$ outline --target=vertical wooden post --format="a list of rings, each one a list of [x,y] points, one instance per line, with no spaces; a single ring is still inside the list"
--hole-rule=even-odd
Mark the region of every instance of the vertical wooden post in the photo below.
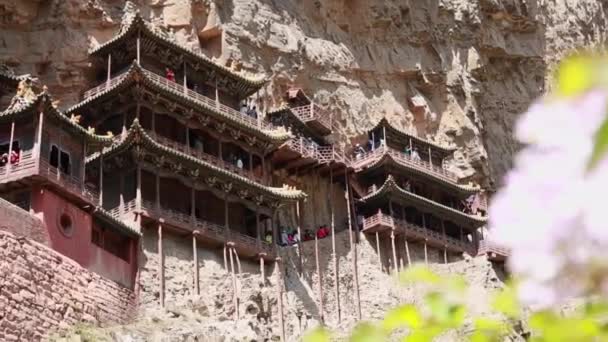
[[[371,151],[374,151],[375,149],[375,132],[373,131],[371,132],[372,142],[371,147]]]
[[[216,108],[220,109],[219,94],[217,79],[216,78],[215,85],[215,94]]]
[[[158,268],[160,285],[159,296],[160,304],[163,308],[165,304],[165,285],[164,262],[163,240],[162,231],[162,224],[163,223],[159,222],[158,227],[158,245],[159,263]]]
[[[391,231],[391,235],[390,235],[392,251],[393,265],[392,264],[394,272],[397,272],[398,270],[397,262],[396,249],[395,242],[395,238],[394,227]]]
[[[187,72],[186,63],[184,60],[183,65],[183,90],[184,94],[187,94]]]
[[[335,297],[337,309],[337,320],[339,324],[341,321],[341,313],[339,291],[339,267],[337,255],[336,251],[335,222],[335,217],[333,201],[332,195],[333,193],[333,170],[334,169],[330,168],[330,183],[329,200],[329,204],[331,220],[331,228],[332,250],[332,255],[334,267],[334,277]]]
[[[11,157],[13,149],[14,134],[15,128],[15,123],[13,119],[11,123],[10,138],[9,142],[8,159],[6,165],[6,171],[7,175],[10,174],[12,168]],[[83,164],[84,162],[84,157],[83,159]]]
[[[354,240],[352,223],[350,198],[349,187],[348,175],[348,171],[346,169],[345,176],[345,193],[347,209],[348,221],[349,233],[350,247],[353,254],[353,264],[355,292],[355,299],[357,306],[357,316],[360,321],[361,319],[361,314],[360,297],[358,279],[357,258],[357,254],[356,245]]]
[[[381,147],[385,147],[388,146],[387,142],[386,131],[386,126],[383,126],[383,136],[384,146]]]
[[[43,126],[44,116],[42,110],[39,114],[37,131],[36,132],[36,146],[35,155],[38,160],[41,157],[42,145],[42,136]]]
[[[141,181],[141,167],[138,161],[136,172],[136,198],[137,220],[137,225],[139,229],[141,229],[142,217],[142,202]]]
[[[125,211],[124,191],[125,183],[124,177],[124,173],[121,173],[119,177],[119,212],[121,216],[121,218]]]
[[[197,236],[199,235],[199,231],[198,230],[194,230],[192,235],[193,251],[194,283],[194,291],[196,295],[200,295],[199,268],[198,254],[197,245]]]
[[[376,246],[378,257],[379,264],[381,269],[381,273],[383,270],[383,266],[381,252],[380,246],[379,235],[378,231],[376,231],[375,234],[376,242]]]
[[[83,145],[83,155],[80,166],[80,177],[81,183],[82,191],[84,194],[86,190],[85,186],[86,178],[86,164],[85,162],[87,154],[87,142],[85,138]]]
[[[235,320],[239,320],[239,312],[238,301],[237,286],[233,256],[233,249],[230,245],[229,248],[229,253],[231,272],[232,281],[233,289],[233,302],[235,313]]]
[[[136,54],[137,62],[140,66],[141,64],[141,46],[140,40],[141,40],[140,36],[141,36],[140,32],[138,32],[138,36],[136,42]]]
[[[410,156],[411,158],[412,149],[413,151],[413,146],[411,137],[410,136],[409,141]]]
[[[425,237],[424,244],[424,252],[425,264],[429,265],[428,264],[428,259],[427,244],[427,240]]]
[[[103,154],[101,154],[99,158],[100,163],[99,166],[99,207],[102,207],[103,209]]]
[[[265,262],[264,258],[265,254],[264,252],[263,255],[260,255],[260,270],[262,286],[265,286],[265,267],[264,262]]]
[[[432,159],[432,151],[430,146],[428,147],[429,159],[429,164],[432,171],[433,166]]]
[[[407,236],[404,236],[405,246],[406,255],[407,259],[407,264],[409,268],[411,265],[411,259],[410,254],[409,247],[407,239]]]
[[[298,234],[301,240],[302,237],[301,232],[301,224],[300,205],[300,201],[299,199],[296,203],[296,210],[297,230]],[[299,276],[302,277],[303,275],[303,262],[302,249],[302,245],[301,241],[298,243],[299,265]]]
[[[320,319],[322,324],[324,324],[325,320],[324,319],[324,304],[323,287],[323,283],[322,285],[323,279],[322,274],[320,268],[319,251],[318,242],[319,241],[315,233],[315,252],[316,270],[318,278],[318,289],[319,303]]]
[[[285,335],[285,330],[283,314],[283,300],[282,295],[283,289],[282,282],[283,280],[281,266],[281,258],[277,257],[275,262],[277,266],[277,279],[276,283],[277,289],[277,297],[279,313],[279,323],[280,327],[281,341],[286,342]]]
[[[223,252],[224,262],[224,269],[228,272],[227,255],[227,246],[228,245],[224,244]]]
[[[108,88],[110,87],[111,75],[111,53],[108,53],[107,68],[107,74],[106,87]]]

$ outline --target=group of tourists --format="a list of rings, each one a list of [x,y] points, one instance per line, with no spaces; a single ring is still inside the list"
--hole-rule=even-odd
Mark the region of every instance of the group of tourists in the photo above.
[[[305,229],[301,240],[299,232],[295,229],[291,228],[282,228],[280,235],[280,244],[284,246],[293,245],[298,243],[301,241],[308,241],[316,239],[314,238],[321,239],[325,238],[331,235],[330,228],[326,225],[322,225],[317,228],[315,233],[310,229]],[[268,235],[271,233],[267,233],[267,241],[268,239]]]
[[[258,117],[258,114],[257,109],[255,104],[248,104],[245,102],[244,101],[241,105],[240,112],[241,114],[249,116],[255,119],[259,118]]]
[[[4,166],[8,163],[12,164],[16,164],[19,162],[20,158],[20,152],[19,143],[15,141],[12,147],[12,151],[8,152],[8,151],[1,154],[0,157],[0,166]]]

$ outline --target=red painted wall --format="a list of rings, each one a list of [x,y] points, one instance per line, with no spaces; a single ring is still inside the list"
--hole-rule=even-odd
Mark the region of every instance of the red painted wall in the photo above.
[[[129,261],[124,260],[93,244],[91,238],[93,221],[91,215],[48,189],[42,188],[34,188],[32,195],[32,208],[37,216],[43,221],[50,239],[50,247],[77,262],[84,267],[123,285],[131,288],[134,282],[135,268],[133,267],[135,259],[135,242],[131,241],[129,253]],[[72,223],[71,234],[65,234],[60,225],[60,217],[64,213],[70,216]]]

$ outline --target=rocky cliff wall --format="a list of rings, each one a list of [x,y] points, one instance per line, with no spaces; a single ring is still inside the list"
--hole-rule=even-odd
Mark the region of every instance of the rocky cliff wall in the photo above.
[[[173,31],[177,41],[196,50],[202,50],[222,63],[235,63],[245,74],[263,75],[272,79],[259,96],[267,103],[276,104],[285,89],[294,84],[305,88],[316,100],[334,110],[340,119],[339,137],[351,138],[371,127],[383,115],[400,127],[424,137],[458,146],[453,167],[459,174],[490,187],[492,181],[498,182],[510,164],[517,147],[511,135],[515,118],[536,97],[546,90],[552,65],[572,48],[602,46],[606,40],[608,2],[593,0],[472,0],[313,0],[139,0],[126,2],[122,0],[61,1],[57,0],[0,0],[0,60],[16,68],[16,72],[36,74],[65,105],[74,103],[83,89],[90,71],[87,56],[88,49],[109,39],[118,28],[125,10],[138,9],[144,17]]]

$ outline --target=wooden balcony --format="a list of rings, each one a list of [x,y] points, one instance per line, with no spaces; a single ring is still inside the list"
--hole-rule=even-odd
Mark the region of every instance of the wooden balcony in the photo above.
[[[382,159],[385,155],[389,155],[396,161],[406,166],[423,172],[448,182],[455,183],[458,181],[458,177],[453,173],[445,169],[440,165],[432,165],[427,161],[419,160],[415,160],[408,154],[386,146],[382,146],[372,151],[367,152],[364,154],[356,156],[351,162],[351,165],[356,173],[372,165]]]
[[[143,68],[142,71],[145,77],[157,85],[167,90],[178,93],[191,100],[196,101],[242,124],[266,130],[275,129],[271,124],[262,120],[261,116],[254,118],[235,109],[220,103],[220,102],[203,95],[188,88],[183,85],[156,74]],[[112,88],[122,82],[125,78],[129,76],[129,72],[125,72],[85,92],[83,96],[83,101],[102,93]]]
[[[307,125],[323,135],[330,134],[333,130],[333,126],[331,120],[330,113],[316,104],[312,103],[310,104],[293,108],[291,110],[296,117]]]
[[[489,260],[496,261],[505,261],[510,255],[510,249],[500,245],[500,244],[494,242],[486,239],[487,240],[481,240],[478,251],[478,255],[486,255]]]
[[[297,168],[316,167],[323,169],[335,168],[340,166],[344,167],[349,165],[349,161],[341,150],[333,145],[329,145],[321,146],[301,137],[290,139],[290,140],[283,144],[273,157],[273,164],[277,165],[277,169],[283,168],[288,170]]]
[[[261,184],[266,185],[261,175],[257,175],[252,171],[245,169],[238,168],[237,166],[218,157],[213,155],[201,152],[186,145],[162,136],[150,131],[146,131],[150,137],[163,145],[209,163],[223,168],[233,173],[252,180]]]
[[[97,192],[83,184],[82,180],[67,174],[50,165],[46,158],[33,158],[33,150],[21,151],[21,156],[18,163],[4,165],[0,167],[0,190],[7,190],[14,188],[35,184],[41,184],[48,185],[54,188],[61,194],[71,196],[81,201],[89,204],[96,205],[99,201],[99,196]]]
[[[249,258],[253,258],[261,256],[270,261],[276,256],[274,245],[247,235],[239,233],[233,230],[226,229],[224,226],[199,219],[177,211],[157,206],[153,203],[149,201],[143,201],[141,206],[142,226],[148,225],[152,225],[156,222],[162,221],[164,227],[181,234],[185,233],[190,234],[196,230],[199,232],[200,241],[204,244],[211,247],[218,247],[228,244],[233,244],[240,256]],[[133,225],[134,219],[138,213],[136,199],[128,202],[121,208],[120,206],[110,210],[110,214],[114,217],[130,225]]]
[[[409,241],[426,241],[428,244],[437,248],[445,248],[450,251],[455,252],[466,252],[474,256],[475,247],[473,243],[462,241],[440,233],[414,224],[406,221],[394,218],[389,215],[379,212],[369,217],[363,219],[363,233],[382,233],[394,230],[396,235],[405,235]]]

